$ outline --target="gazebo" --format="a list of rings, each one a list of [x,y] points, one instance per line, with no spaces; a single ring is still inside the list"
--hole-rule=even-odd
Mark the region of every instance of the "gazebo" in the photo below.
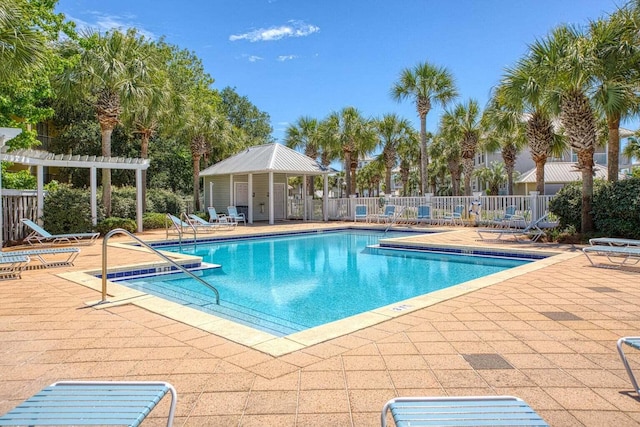
[[[142,215],[142,171],[149,167],[149,159],[81,155],[71,155],[55,154],[40,150],[21,149],[8,152],[6,147],[2,146],[0,150],[0,161],[4,161],[36,167],[37,185],[37,215],[39,219],[42,215],[42,209],[44,202],[44,167],[90,168],[91,213],[93,226],[97,225],[97,204],[96,200],[97,188],[97,169],[127,169],[136,171],[136,216],[138,233],[143,230]],[[0,142],[2,139],[2,130],[7,128],[0,128]],[[0,187],[0,200],[1,198],[1,185]]]
[[[247,222],[252,223],[256,220],[268,220],[269,224],[274,224],[275,220],[286,218],[288,195],[288,178],[292,176],[303,176],[305,183],[307,177],[323,176],[323,220],[328,221],[328,175],[336,171],[324,166],[315,160],[281,144],[273,143],[248,148],[233,156],[215,164],[199,173],[204,182],[205,196],[205,205],[215,207],[217,211],[224,212],[227,206],[233,205],[246,214]],[[303,219],[308,221],[307,203],[304,203]],[[303,186],[303,200],[307,199],[306,186]]]

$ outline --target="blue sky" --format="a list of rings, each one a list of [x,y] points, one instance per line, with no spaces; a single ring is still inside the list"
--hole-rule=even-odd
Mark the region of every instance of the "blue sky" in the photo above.
[[[459,102],[474,98],[484,105],[487,101],[492,87],[497,84],[505,67],[512,66],[526,52],[528,44],[544,36],[555,26],[561,24],[583,24],[614,11],[623,1],[599,0],[184,0],[180,2],[163,0],[60,0],[56,9],[81,26],[102,30],[133,27],[152,38],[165,37],[167,42],[195,52],[202,60],[207,72],[215,79],[214,88],[233,87],[271,117],[274,138],[281,142],[286,128],[303,115],[320,119],[347,106],[355,106],[367,117],[379,117],[387,113],[395,113],[419,125],[414,103],[408,101],[398,103],[390,98],[389,91],[402,69],[426,61],[448,68],[454,76],[460,95]],[[442,109],[437,106],[428,114],[427,129],[435,132]]]

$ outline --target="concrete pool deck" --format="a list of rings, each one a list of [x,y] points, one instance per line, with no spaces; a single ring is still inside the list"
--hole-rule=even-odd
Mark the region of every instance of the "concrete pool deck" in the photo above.
[[[640,269],[616,270],[593,268],[578,249],[569,245],[481,242],[473,228],[445,227],[449,232],[411,237],[421,244],[474,246],[560,253],[519,274],[501,274],[496,280],[467,287],[460,292],[433,297],[427,305],[400,312],[377,324],[350,325],[351,332],[335,337],[323,337],[305,346],[281,351],[256,349],[130,303],[95,308],[86,304],[100,299],[100,290],[64,278],[101,267],[102,242],[82,249],[75,266],[25,271],[21,280],[0,281],[0,414],[7,411],[43,387],[58,380],[160,380],[172,382],[179,394],[175,425],[183,426],[379,426],[379,413],[385,401],[396,396],[437,395],[484,395],[507,394],[521,397],[553,426],[640,426],[640,401],[633,391],[614,346],[619,336],[640,335]],[[108,249],[109,267],[158,262],[155,255],[114,245]],[[218,233],[226,235],[326,227],[318,223],[285,223],[272,226],[249,226]],[[142,425],[163,425],[169,406],[164,401]],[[163,231],[141,233],[137,236],[149,241],[164,239]],[[630,351],[630,361],[640,363],[640,355]],[[109,244],[129,241],[116,235]],[[349,226],[353,223],[331,223],[327,227]]]

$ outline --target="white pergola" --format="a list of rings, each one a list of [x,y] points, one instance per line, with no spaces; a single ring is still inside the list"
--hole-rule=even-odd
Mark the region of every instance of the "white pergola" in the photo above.
[[[142,171],[149,167],[149,159],[76,155],[69,155],[55,154],[40,150],[22,149],[8,152],[3,145],[0,149],[0,161],[4,161],[36,167],[37,185],[37,210],[38,218],[42,217],[42,210],[44,199],[44,167],[83,168],[90,168],[90,176],[91,206],[92,225],[97,225],[97,204],[96,200],[97,188],[97,169],[124,169],[136,171],[136,216],[138,233],[143,230],[142,218],[143,214],[142,185]],[[0,142],[2,139],[3,130],[8,128],[0,128]],[[0,197],[1,195],[1,181],[0,183]],[[0,230],[2,225],[0,218]],[[0,245],[2,244],[0,235]]]

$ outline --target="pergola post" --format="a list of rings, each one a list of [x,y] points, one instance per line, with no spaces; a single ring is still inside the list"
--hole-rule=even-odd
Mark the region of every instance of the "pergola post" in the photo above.
[[[37,222],[42,226],[42,221],[41,219],[43,215],[44,195],[43,189],[44,183],[43,184],[44,178],[44,173],[42,165],[37,165],[36,169],[37,181]]]
[[[97,171],[96,167],[90,167],[90,188],[91,210],[91,220],[94,227],[97,225],[97,200],[96,202],[97,194]]]
[[[142,170],[137,168],[136,173],[136,190],[137,195],[136,200],[136,209],[137,229],[138,233],[143,231],[143,199],[142,176]]]
[[[328,221],[328,174],[324,174],[323,177],[323,185],[324,183],[323,190],[323,221],[326,222]]]
[[[247,211],[248,218],[246,218],[246,220],[249,224],[253,224],[253,220],[254,214],[253,215],[254,208],[253,203],[254,205],[253,194],[254,196],[253,189],[253,173],[249,173],[248,176],[248,213]]]
[[[274,224],[274,204],[273,200],[274,200],[273,194],[274,176],[273,171],[269,171],[268,178],[268,194],[269,216],[269,224],[272,225]]]

